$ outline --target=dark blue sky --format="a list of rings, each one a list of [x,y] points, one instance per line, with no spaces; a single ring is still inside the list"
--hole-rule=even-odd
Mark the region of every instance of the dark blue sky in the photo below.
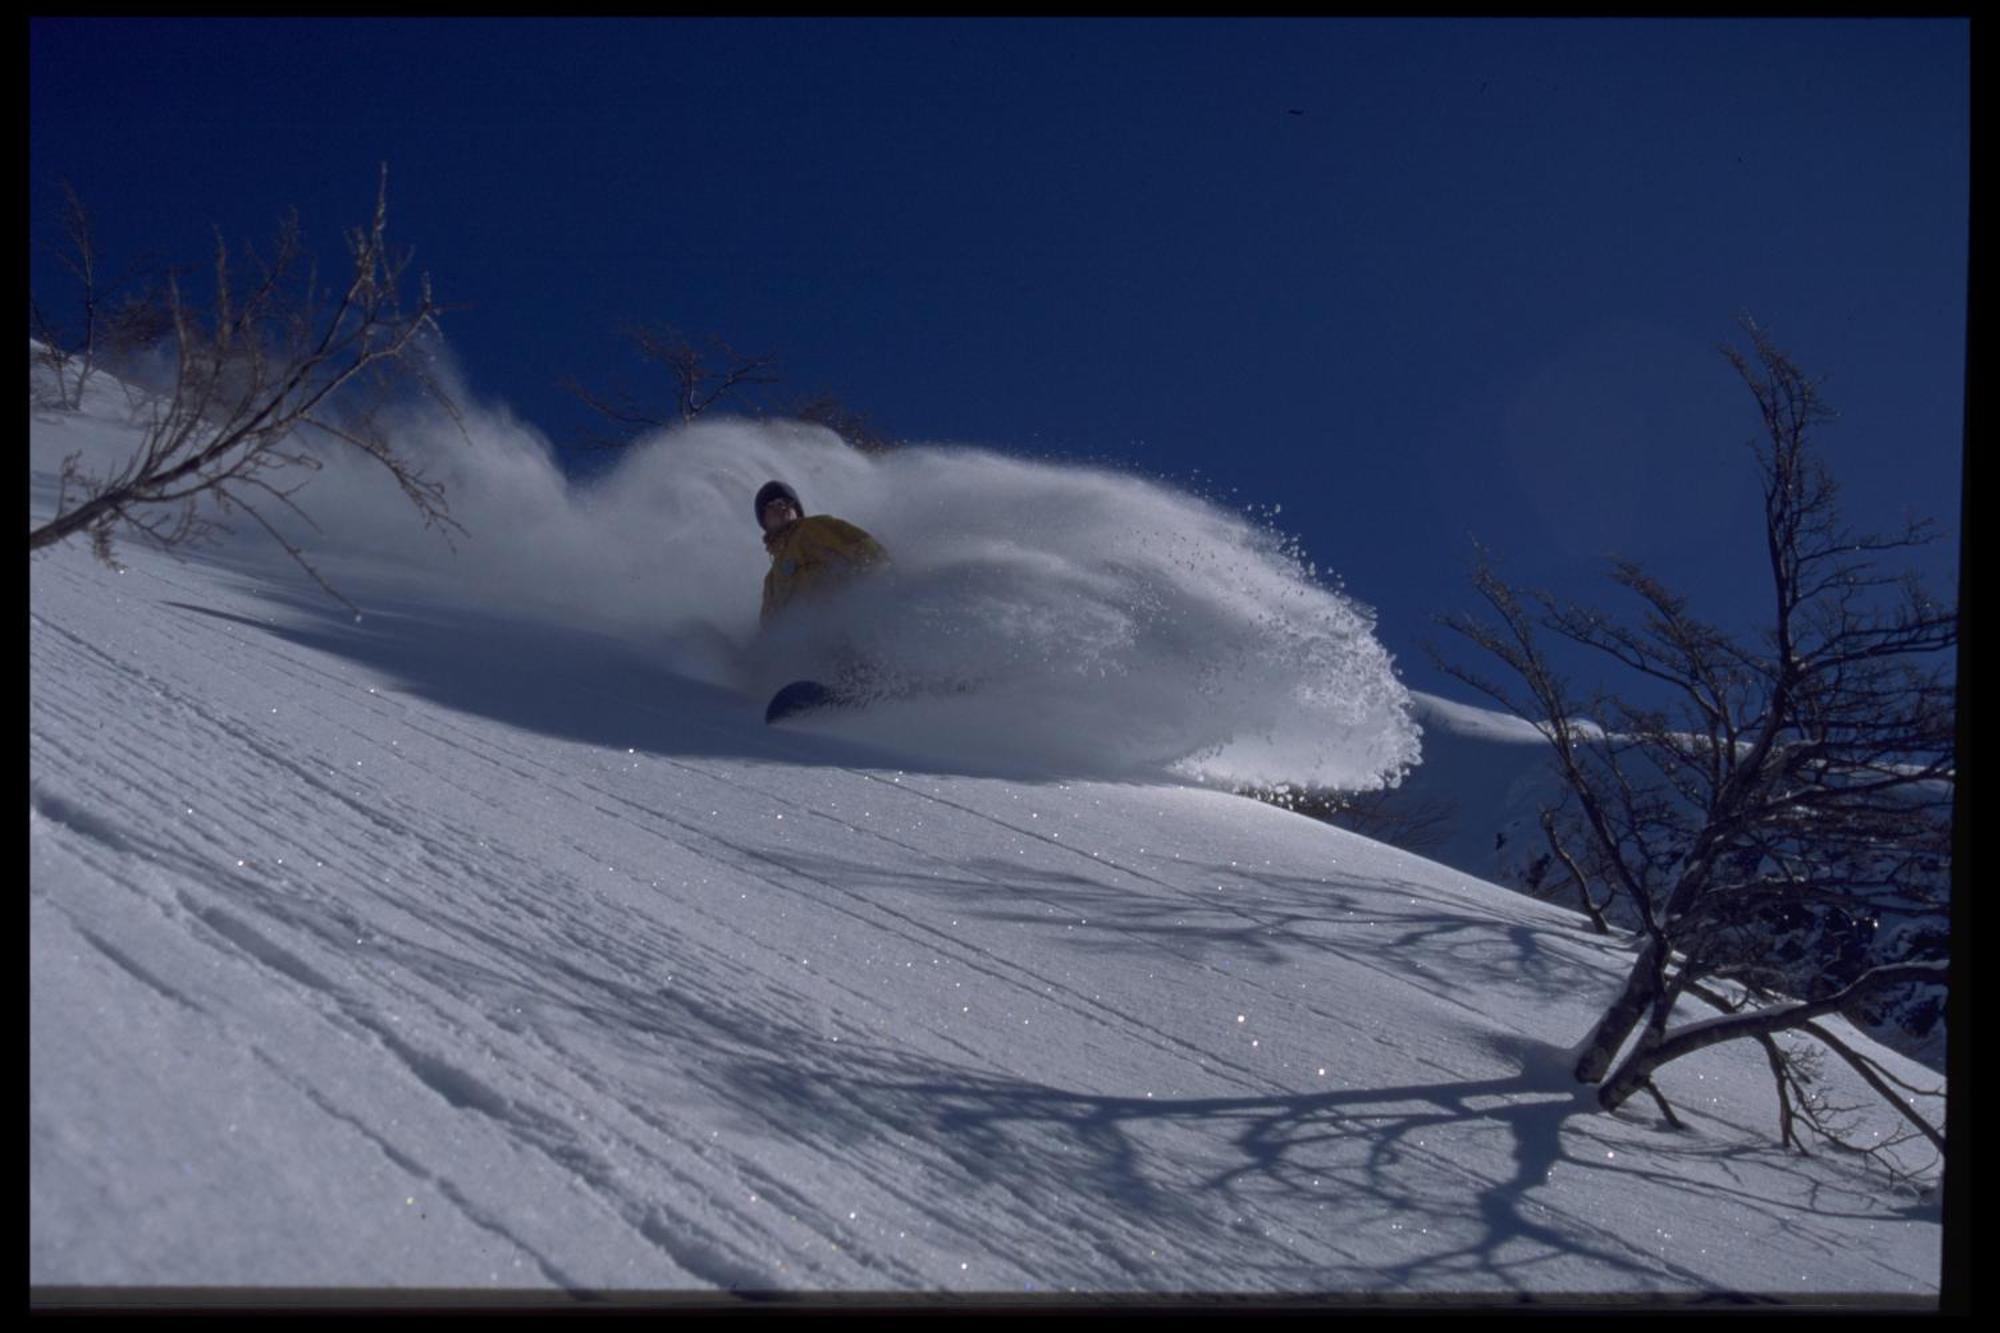
[[[1963,21],[399,21],[38,20],[30,24],[30,215],[65,176],[96,212],[106,250],[200,259],[210,232],[262,240],[293,206],[328,259],[371,202],[377,162],[391,163],[391,228],[458,311],[444,325],[473,384],[563,441],[591,421],[557,379],[603,383],[638,368],[615,330],[630,319],[668,323],[780,355],[790,388],[833,390],[898,434],[1127,466],[1281,512],[1312,558],[1381,612],[1383,637],[1416,686],[1440,684],[1417,645],[1434,613],[1465,604],[1470,536],[1494,546],[1521,579],[1599,597],[1600,556],[1613,549],[1646,560],[1726,622],[1758,610],[1751,400],[1713,348],[1749,310],[1816,376],[1843,417],[1825,436],[1858,524],[1890,526],[1908,509],[1942,518],[1955,542],[1960,478],[1969,193],[1969,25]],[[1928,560],[1941,592],[1955,546]]]

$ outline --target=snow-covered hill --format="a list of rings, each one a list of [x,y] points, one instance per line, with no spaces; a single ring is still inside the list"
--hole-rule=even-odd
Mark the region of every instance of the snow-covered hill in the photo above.
[[[552,578],[512,607],[502,581],[391,578],[363,541],[326,563],[369,610],[357,623],[271,552],[229,545],[186,563],[134,548],[114,574],[77,542],[30,561],[30,1282],[99,1285],[1076,1292],[1874,1292],[1923,1302],[1937,1291],[1938,1208],[1861,1161],[1778,1150],[1771,1080],[1755,1047],[1719,1047],[1671,1066],[1661,1080],[1689,1127],[1671,1132],[1645,1108],[1601,1115],[1566,1078],[1563,1057],[1619,974],[1625,955],[1568,915],[1425,859],[1195,783],[1188,768],[1122,752],[1117,772],[1089,771],[1078,750],[971,744],[963,761],[914,731],[870,740],[864,720],[772,731],[732,675],[730,637],[651,633],[635,600],[567,609]],[[1393,731],[1341,698],[1298,754],[1379,772]],[[35,419],[34,505],[51,503],[51,458],[119,432],[100,418]],[[1898,1127],[1832,1064],[1825,1085],[1870,1142]],[[954,725],[974,743],[1005,738],[1006,705],[969,698]],[[1225,681],[1208,715],[1255,727],[1254,702]],[[1079,560],[1053,571],[1081,596],[1115,597]],[[1211,661],[1144,676],[1149,698],[1183,670],[1206,682]],[[1013,583],[957,567],[998,604]],[[1922,1087],[1937,1077],[1884,1051],[1885,1064]],[[618,528],[617,497],[598,497],[599,520]]]

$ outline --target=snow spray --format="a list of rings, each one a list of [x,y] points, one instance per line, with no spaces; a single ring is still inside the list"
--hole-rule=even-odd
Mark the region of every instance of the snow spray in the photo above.
[[[1222,784],[1291,782],[1364,790],[1392,784],[1419,758],[1418,726],[1367,608],[1315,578],[1277,531],[1162,483],[1105,468],[1036,461],[954,444],[863,454],[809,423],[724,419],[697,422],[636,441],[607,473],[582,482],[565,476],[540,434],[503,411],[478,409],[455,422],[414,415],[399,426],[397,440],[444,489],[460,533],[448,544],[423,531],[376,464],[335,453],[302,496],[320,527],[305,544],[328,577],[413,598],[469,603],[488,613],[552,620],[619,635],[676,673],[743,691],[748,717],[776,687],[841,659],[865,661],[887,697],[812,725],[933,759],[1053,775],[1180,775]],[[769,566],[750,498],[772,478],[793,486],[810,514],[834,514],[869,530],[890,553],[890,567],[768,627],[759,624],[761,581]]]

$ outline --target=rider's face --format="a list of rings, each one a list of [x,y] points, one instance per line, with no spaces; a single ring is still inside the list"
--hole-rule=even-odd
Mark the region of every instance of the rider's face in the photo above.
[[[800,517],[799,509],[788,499],[779,496],[766,504],[760,517],[763,529],[768,533]]]

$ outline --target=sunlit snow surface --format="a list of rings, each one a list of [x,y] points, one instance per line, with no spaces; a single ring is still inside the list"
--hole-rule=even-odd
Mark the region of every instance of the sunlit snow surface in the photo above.
[[[1628,955],[1561,912],[1381,845],[1172,777],[1190,742],[1215,765],[1327,764],[1357,776],[1407,762],[1405,703],[1344,602],[1293,581],[1234,520],[1132,481],[981,456],[807,461],[756,432],[719,440],[709,507],[664,449],[584,497],[564,496],[530,449],[510,457],[477,425],[454,508],[481,531],[453,578],[391,510],[363,513],[366,479],[333,468],[302,495],[331,533],[320,566],[369,611],[358,623],[272,554],[246,543],[185,564],[135,548],[115,575],[74,544],[30,562],[30,1282],[51,1285],[1043,1291],[1935,1292],[1937,1208],[1841,1156],[1782,1153],[1761,1051],[1724,1046],[1672,1065],[1660,1079],[1690,1128],[1588,1111],[1560,1066]],[[897,552],[901,602],[935,617],[905,651],[912,670],[993,668],[994,686],[885,711],[888,748],[870,748],[864,717],[790,733],[761,725],[750,639],[761,559],[745,496],[779,464],[812,508],[848,514]],[[1316,663],[1334,680],[1306,738],[1243,739],[1286,711],[1248,687],[1304,695]],[[118,434],[91,421],[32,421],[43,508],[51,457]],[[1825,1084],[1866,1142],[1897,1127],[1831,1062]],[[1093,726],[1097,698],[1142,700],[1161,728]],[[1237,658],[1209,640],[1237,623],[1272,632],[1283,650]],[[1016,608],[1007,634],[948,618],[962,605]],[[1071,589],[1070,619],[1037,629],[1048,586]],[[1926,1088],[1936,1076],[1884,1052],[1888,1068]],[[888,592],[855,602],[870,627]]]

